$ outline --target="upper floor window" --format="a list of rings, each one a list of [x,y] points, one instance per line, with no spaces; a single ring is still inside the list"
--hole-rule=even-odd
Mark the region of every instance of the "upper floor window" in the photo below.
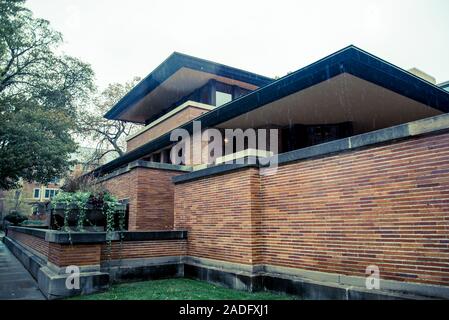
[[[60,181],[60,179],[58,178],[54,178],[50,180],[50,183],[54,184],[58,184]]]
[[[45,199],[50,199],[54,197],[54,196],[58,194],[59,190],[51,189],[45,189]]]
[[[227,103],[231,101],[232,101],[232,94],[218,91],[216,91],[216,107],[218,107]]]
[[[40,189],[36,188],[34,190],[33,196],[35,199],[39,199],[40,197]]]

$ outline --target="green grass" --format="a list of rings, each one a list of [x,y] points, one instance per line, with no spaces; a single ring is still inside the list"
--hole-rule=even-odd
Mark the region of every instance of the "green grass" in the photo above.
[[[75,297],[70,299],[77,300],[291,300],[296,298],[291,296],[266,292],[262,292],[252,293],[230,289],[214,285],[206,282],[187,279],[169,279],[167,280],[159,280],[113,285],[107,292],[89,295]]]

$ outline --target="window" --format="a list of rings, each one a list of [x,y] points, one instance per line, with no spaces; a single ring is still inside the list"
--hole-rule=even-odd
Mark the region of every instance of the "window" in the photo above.
[[[50,180],[50,183],[54,184],[58,184],[60,181],[60,179],[58,178],[52,178],[54,179]]]
[[[36,188],[34,190],[33,196],[35,199],[39,199],[40,197],[40,189]]]
[[[51,189],[45,189],[45,199],[50,199],[52,198],[59,193],[59,190]]]
[[[221,91],[216,91],[216,107],[218,107],[227,103],[231,101],[232,101],[232,94],[228,93],[220,92]]]
[[[151,161],[155,162],[159,162],[157,163],[161,162],[161,155],[160,153],[157,153],[153,154],[153,160]]]

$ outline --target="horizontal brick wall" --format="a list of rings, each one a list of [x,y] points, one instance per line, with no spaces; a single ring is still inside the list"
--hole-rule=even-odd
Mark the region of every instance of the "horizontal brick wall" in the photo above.
[[[137,172],[135,169],[126,173],[107,180],[101,184],[121,201],[127,199],[129,203],[129,229],[133,231],[136,225],[137,209],[137,193],[136,191],[138,179]]]
[[[136,259],[175,256],[181,257],[186,255],[186,240],[164,240],[130,241],[119,241],[108,244],[60,244],[47,242],[43,239],[24,233],[8,230],[8,237],[20,243],[29,249],[31,249],[44,256],[51,263],[59,267],[63,267],[71,265],[83,266],[92,265],[100,265],[101,261],[120,259]]]
[[[79,266],[94,265],[100,265],[101,244],[88,244],[82,245],[78,244],[74,245],[63,245],[54,243],[50,243],[49,248],[49,252],[48,261],[54,264],[59,267],[63,267],[73,265]]]
[[[110,245],[104,244],[101,249],[101,260],[103,261],[111,259],[113,260],[120,259],[128,259],[147,258],[173,256],[184,256],[186,252],[186,240],[159,240],[157,241],[143,241],[121,242],[114,242]]]
[[[388,279],[449,285],[449,134],[442,135],[414,139],[384,146],[280,167],[277,175],[261,178],[261,188],[263,216],[264,263],[313,270],[360,276],[364,276],[368,265],[379,265],[382,278]]]
[[[120,199],[129,199],[129,231],[148,230],[169,230],[173,229],[174,203],[174,186],[172,182],[172,177],[181,173],[176,171],[141,168],[135,168],[129,172],[115,177],[105,181],[103,184],[109,191]]]
[[[188,230],[188,236],[187,255],[197,257],[208,258],[240,263],[251,264],[256,257],[253,251],[255,247],[253,242],[255,241],[254,230],[252,226],[252,216],[257,214],[253,199],[255,195],[254,186],[258,187],[258,176],[257,169],[251,169],[220,176],[214,176],[189,183],[176,185],[175,194],[175,229]]]
[[[155,139],[172,130],[198,117],[209,110],[190,106],[177,113],[151,128],[147,130],[133,138],[127,141],[127,153],[137,148],[150,141]]]
[[[449,133],[416,138],[377,147],[283,165],[278,168],[277,174],[270,176],[260,176],[259,186],[253,168],[175,185],[175,227],[189,231],[188,248],[189,255],[250,264],[262,263],[272,265],[357,276],[365,276],[366,266],[379,265],[382,279],[449,285]]]
[[[43,239],[30,235],[18,232],[16,232],[12,230],[8,230],[8,237],[15,240],[25,246],[35,251],[45,257],[48,257],[49,249],[49,243],[47,242]]]

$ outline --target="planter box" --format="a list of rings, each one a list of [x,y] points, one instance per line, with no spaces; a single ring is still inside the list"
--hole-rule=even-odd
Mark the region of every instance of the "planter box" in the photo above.
[[[68,228],[75,229],[78,225],[79,216],[81,211],[79,207],[75,205],[69,205],[68,208],[66,204],[54,204],[51,211],[51,229],[60,229],[64,227],[64,220],[67,219]],[[87,230],[92,230],[103,231],[106,226],[106,214],[104,214],[102,208],[96,208],[91,205],[87,205],[85,209],[85,220],[82,226]],[[126,205],[117,205],[115,209],[115,228],[118,229],[119,225],[119,212],[126,212]]]

